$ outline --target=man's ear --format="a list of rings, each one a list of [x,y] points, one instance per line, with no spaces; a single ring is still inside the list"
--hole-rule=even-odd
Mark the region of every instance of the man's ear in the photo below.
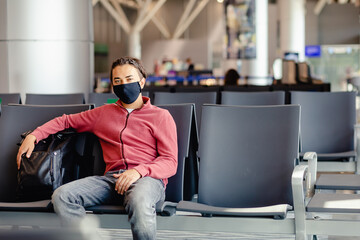
[[[146,80],[147,79],[143,78],[140,80],[140,85],[142,90],[143,89],[145,85]]]

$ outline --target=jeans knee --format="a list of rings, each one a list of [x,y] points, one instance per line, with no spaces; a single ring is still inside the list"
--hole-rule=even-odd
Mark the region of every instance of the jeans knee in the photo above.
[[[74,195],[73,194],[62,187],[60,187],[56,189],[52,195],[51,200],[52,198],[52,203],[55,205],[66,203],[76,203],[76,199]]]
[[[142,212],[148,210],[146,209],[151,209],[152,206],[151,205],[150,201],[144,196],[138,196],[136,197],[132,197],[128,198],[126,202],[126,206],[134,210],[137,210]]]
[[[63,194],[61,189],[59,188],[57,188],[53,193],[51,198],[53,203],[54,204],[60,200]]]
[[[156,206],[150,200],[145,197],[141,196],[142,197],[128,199],[125,203],[125,207],[127,212],[128,212],[130,218],[131,218],[135,217],[137,220],[153,218],[156,214]]]

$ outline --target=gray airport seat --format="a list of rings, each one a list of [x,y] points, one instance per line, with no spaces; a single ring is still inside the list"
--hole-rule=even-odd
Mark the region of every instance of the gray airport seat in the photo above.
[[[202,113],[202,124],[200,133],[199,152],[200,161],[198,202],[180,201],[176,210],[202,213],[204,216],[213,215],[248,216],[285,218],[288,210],[292,208],[293,200],[291,186],[291,178],[298,153],[300,106],[242,106],[204,105]]]
[[[85,102],[85,98],[83,93],[79,93],[59,94],[31,94],[27,93],[26,95],[25,104],[40,105],[55,105],[76,104],[84,104]]]
[[[196,131],[194,121],[194,104],[170,104],[166,105],[157,105],[160,107],[168,110],[174,119],[177,128],[178,138],[178,167],[176,175],[170,178],[166,190],[166,196],[165,203],[158,203],[157,210],[160,214],[171,215],[175,212],[174,206],[180,201],[186,199],[190,200],[195,193],[194,186],[196,187],[197,182],[197,160],[191,157],[194,153],[195,149],[192,135],[196,134]],[[87,208],[88,211],[92,211],[94,213],[102,213],[121,214],[126,212],[122,205],[99,205]],[[94,174],[103,174],[105,167],[102,157],[97,154],[94,171]]]
[[[341,171],[354,172],[358,172],[357,157],[354,148],[354,128],[356,120],[355,103],[355,92],[291,92],[291,104],[300,104],[302,110],[301,131],[301,155],[307,151],[312,151],[317,152],[316,163],[311,163],[304,161],[299,162],[302,164],[311,164],[316,173],[316,168],[321,172]],[[303,180],[305,174],[300,171],[293,174],[298,176],[294,181],[294,192],[295,210],[296,234],[302,237],[314,235],[335,235],[360,236],[360,232],[356,226],[360,224],[356,216],[360,211],[360,195],[356,194],[346,194],[339,192],[335,190],[358,190],[360,187],[359,175],[347,174],[321,174],[318,180],[315,173],[310,177],[312,183],[307,191],[308,199],[303,196],[301,193],[304,188]],[[307,165],[298,165],[296,171],[299,169]],[[330,217],[323,219],[323,214]],[[306,201],[300,201],[300,199],[307,199]]]
[[[359,184],[356,181],[359,175],[353,175],[326,174],[320,175],[320,178],[327,176],[325,178],[316,180],[317,173],[316,169],[317,163],[317,157],[315,152],[310,153],[306,153],[304,157],[308,160],[308,165],[299,165],[295,167],[292,180],[293,186],[295,221],[296,239],[313,239],[314,236],[319,235],[359,236],[360,236],[360,229],[357,227],[360,223],[358,216],[360,212],[360,195],[340,192],[330,193],[326,191],[315,191],[316,185],[324,185],[326,190],[351,189],[356,190]],[[346,175],[346,180],[347,186],[344,186],[341,182]]]
[[[19,104],[23,103],[21,102],[21,98],[20,93],[0,93],[0,97],[1,103],[2,105],[6,105],[10,103]]]
[[[2,107],[3,114],[0,119],[0,210],[8,210],[15,211],[18,209],[40,210],[43,206],[45,212],[48,208],[50,200],[30,203],[15,203],[16,199],[17,179],[17,172],[16,159],[18,148],[17,144],[21,139],[20,135],[26,131],[34,129],[38,126],[50,120],[63,114],[71,114],[91,109],[93,105],[83,104],[77,105],[58,105],[54,106],[20,105],[7,105]]]
[[[298,92],[294,91],[290,93],[291,97],[291,104],[299,104],[301,107],[301,122],[300,157],[305,152],[316,152],[318,157],[318,172],[358,172],[358,168],[355,148],[354,143],[354,138],[356,119],[356,109],[355,104],[356,92]]]
[[[285,103],[285,92],[283,91],[265,92],[242,92],[226,91],[222,91],[221,94],[221,104],[226,105],[284,105]]]
[[[163,92],[154,92],[154,103],[155,105],[166,104],[189,103],[195,103],[195,108],[197,129],[200,130],[201,126],[201,115],[202,105],[205,104],[216,104],[217,94],[217,92],[177,92],[173,93]]]
[[[2,110],[1,107],[3,105],[7,105],[11,103],[16,104],[21,104],[21,98],[20,93],[0,93],[0,117],[1,115]]]

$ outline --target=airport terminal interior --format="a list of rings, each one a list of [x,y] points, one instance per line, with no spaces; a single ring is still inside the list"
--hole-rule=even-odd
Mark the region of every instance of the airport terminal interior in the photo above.
[[[157,239],[286,239],[307,240],[318,239],[347,240],[360,239],[360,0],[0,0],[0,239],[79,239],[100,240],[133,239],[126,209],[121,204],[85,206],[86,216],[73,227],[66,227],[54,211],[50,196],[55,189],[52,179],[50,195],[42,194],[44,189],[24,184],[22,174],[16,165],[17,152],[27,132],[56,117],[112,106],[122,106],[110,75],[114,60],[127,56],[141,60],[147,76],[140,94],[150,103],[168,111],[173,118],[177,131],[177,170],[167,183],[165,200],[152,207],[156,213]],[[60,132],[51,134],[52,140],[72,138],[71,146],[78,160],[70,164],[63,156],[58,176],[64,183],[94,175],[103,175],[108,154],[103,151],[108,142],[95,133]],[[126,122],[120,136],[122,160],[128,169],[122,136],[128,122],[138,109],[127,114]],[[37,143],[42,152],[51,151],[48,138]],[[151,132],[156,140],[155,152],[164,144]],[[47,171],[51,175],[55,166],[52,159]],[[140,138],[144,130],[140,127],[136,130]]]

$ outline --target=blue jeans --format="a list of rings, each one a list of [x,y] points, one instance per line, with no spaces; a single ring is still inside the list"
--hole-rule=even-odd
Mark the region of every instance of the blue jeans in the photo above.
[[[141,178],[132,184],[124,196],[119,194],[115,191],[115,184],[117,179],[111,175],[117,172],[109,172],[103,176],[91,176],[68,183],[56,189],[52,196],[52,201],[55,211],[66,225],[73,226],[86,215],[85,208],[91,206],[105,204],[123,204],[128,214],[128,218],[131,225],[132,234],[134,239],[156,239],[156,204],[160,201],[164,201],[165,197],[165,188],[162,180],[146,177]]]

